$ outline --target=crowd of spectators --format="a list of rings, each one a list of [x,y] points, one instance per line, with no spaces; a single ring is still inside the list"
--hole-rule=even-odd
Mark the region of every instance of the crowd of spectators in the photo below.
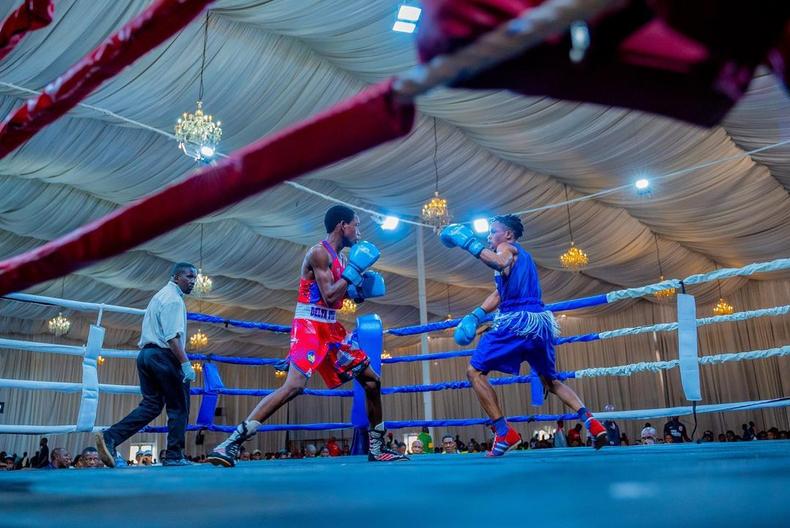
[[[0,460],[5,470],[42,469],[88,469],[104,467],[94,446],[86,447],[74,457],[68,450],[62,447],[56,447],[50,450],[48,438],[41,438],[38,450],[30,457],[26,451],[21,456],[0,450]],[[415,455],[434,453],[449,454],[482,453],[491,449],[491,440],[479,442],[473,438],[464,443],[458,435],[444,434],[436,446],[426,427],[422,431],[408,446],[389,432],[387,438],[387,446],[404,454]],[[291,442],[290,449],[264,453],[257,449],[250,451],[242,448],[240,458],[241,462],[282,459],[334,457],[350,455],[349,440],[338,441],[333,435],[326,441]],[[672,417],[663,427],[663,434],[659,436],[657,429],[649,422],[645,423],[638,438],[631,441],[625,433],[621,433],[617,424],[610,420],[604,421],[610,446],[646,445],[683,443],[693,441],[686,426],[676,417]],[[578,423],[566,431],[564,422],[559,421],[553,434],[535,433],[529,440],[523,440],[516,449],[520,450],[563,447],[581,447],[591,445],[591,438],[584,433],[582,424]],[[790,432],[773,427],[758,431],[754,421],[742,425],[738,434],[732,430],[717,434],[710,430],[704,430],[697,443],[778,440],[790,440]],[[151,451],[141,450],[127,464],[142,466],[156,465],[164,456],[164,449],[158,455],[158,461]],[[192,463],[205,463],[206,455],[186,456]]]

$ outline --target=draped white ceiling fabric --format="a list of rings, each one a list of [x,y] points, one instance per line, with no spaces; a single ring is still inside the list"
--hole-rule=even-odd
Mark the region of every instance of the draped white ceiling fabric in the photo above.
[[[656,281],[659,275],[654,240],[657,236],[665,276],[675,277],[790,256],[790,145],[739,158],[744,152],[790,138],[790,99],[769,75],[758,74],[747,96],[719,127],[704,129],[640,112],[496,92],[439,90],[418,100],[417,126],[409,136],[300,178],[301,185],[363,207],[414,218],[434,190],[434,121],[438,138],[439,185],[457,221],[563,202],[565,184],[572,199],[634,181],[640,174],[658,176],[720,158],[738,158],[659,182],[649,198],[623,191],[572,205],[575,242],[589,254],[591,264],[581,273],[563,272],[557,259],[570,243],[565,207],[525,215],[525,246],[538,262],[546,301],[574,298]],[[0,257],[10,257],[66,233],[189,174],[196,167],[168,137],[115,118],[99,108],[170,133],[179,114],[195,109],[203,34],[202,17],[93,93],[85,102],[99,109],[77,108],[0,161]],[[391,32],[399,0],[222,0],[211,7],[203,104],[223,123],[222,152],[229,153],[358,92],[368,84],[405,71],[416,63],[414,36]],[[66,278],[66,298],[142,307],[164,283],[169,265],[178,260],[199,261],[201,226],[204,230],[203,269],[214,279],[215,289],[204,300],[190,300],[190,309],[227,317],[288,324],[294,306],[299,264],[306,248],[323,237],[322,215],[331,202],[284,184]],[[25,99],[24,89],[40,90],[151,2],[58,0],[53,24],[29,35],[0,65],[0,115],[5,115]],[[386,326],[418,323],[417,276],[414,227],[403,226],[393,233],[381,231],[368,215],[362,215],[363,236],[383,249],[378,267],[386,276],[390,295],[364,304],[359,311],[379,313]],[[428,309],[432,320],[465,313],[481,301],[492,283],[490,270],[445,248],[430,231],[426,237]],[[282,356],[287,336],[206,326],[214,353]],[[0,305],[0,334],[35,336],[44,333],[54,308],[5,302]],[[139,317],[107,316],[109,345],[132,347],[136,341]],[[31,288],[30,293],[61,296],[61,280]],[[715,283],[693,290],[707,304],[720,295]],[[725,295],[742,287],[748,280],[735,278],[722,284]],[[5,18],[19,2],[0,4],[0,17]],[[86,325],[78,322],[71,334],[83,338]],[[627,302],[605,310],[628,308]]]

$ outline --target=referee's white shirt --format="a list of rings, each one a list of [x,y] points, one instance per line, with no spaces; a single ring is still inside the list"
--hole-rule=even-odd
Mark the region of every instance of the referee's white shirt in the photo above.
[[[139,343],[140,348],[147,344],[153,344],[165,348],[169,348],[168,341],[178,336],[181,344],[185,349],[186,337],[186,327],[187,321],[184,294],[174,282],[169,281],[166,286],[156,293],[147,306],[142,325],[141,337]]]

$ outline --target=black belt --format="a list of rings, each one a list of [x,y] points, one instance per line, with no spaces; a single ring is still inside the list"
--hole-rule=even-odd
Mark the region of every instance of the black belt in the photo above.
[[[168,347],[162,347],[158,345],[150,343],[149,343],[142,346],[141,349],[152,348],[163,350],[168,350],[169,352],[170,348]]]

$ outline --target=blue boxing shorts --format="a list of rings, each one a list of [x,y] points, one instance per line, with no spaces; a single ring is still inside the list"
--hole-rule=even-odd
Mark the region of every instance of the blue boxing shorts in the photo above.
[[[471,357],[470,364],[473,368],[486,374],[493,370],[515,375],[519,374],[521,363],[525,361],[529,363],[533,371],[542,377],[550,379],[558,379],[555,364],[555,352],[553,343],[535,335],[522,336],[505,331],[499,331],[492,329],[483,335]]]

